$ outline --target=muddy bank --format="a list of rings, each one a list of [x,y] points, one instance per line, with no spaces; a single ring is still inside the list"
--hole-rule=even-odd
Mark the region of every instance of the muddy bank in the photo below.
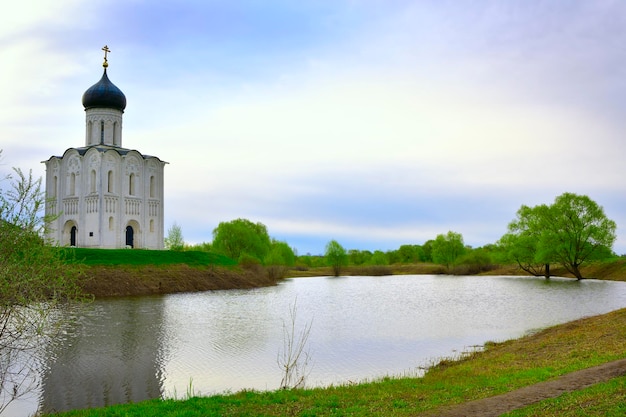
[[[332,276],[331,267],[301,268],[263,267],[256,265],[247,268],[235,267],[231,268],[214,266],[200,267],[189,267],[186,263],[160,266],[95,266],[85,267],[83,286],[84,291],[97,297],[147,295],[214,290],[239,289],[248,289],[275,285],[284,277],[288,278],[318,276]],[[441,265],[423,263],[409,265],[345,267],[341,275],[362,275],[379,276],[399,274],[445,274],[446,272]],[[621,259],[615,262],[593,264],[582,269],[586,276],[591,278],[626,281],[626,260]],[[479,273],[482,275],[525,275],[524,272],[514,266],[506,266]],[[553,268],[553,276],[573,277],[562,268]]]
[[[217,267],[193,268],[186,265],[170,265],[166,266],[143,266],[139,267],[125,266],[100,266],[86,267],[83,275],[82,286],[85,293],[96,297],[148,295],[215,290],[234,289],[248,289],[276,285],[278,280],[273,278],[263,269],[246,269]]]

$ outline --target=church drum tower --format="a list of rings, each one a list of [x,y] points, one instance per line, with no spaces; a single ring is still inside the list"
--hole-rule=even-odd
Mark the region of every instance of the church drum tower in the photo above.
[[[120,89],[109,80],[107,73],[107,53],[111,51],[105,45],[104,72],[101,79],[83,94],[82,101],[86,114],[86,132],[85,147],[68,148],[62,156],[53,156],[46,161],[46,214],[54,217],[47,227],[47,237],[61,246],[104,248],[134,248],[163,249],[164,227],[164,170],[165,162],[154,156],[144,155],[137,151],[122,147],[122,121],[127,99]]]

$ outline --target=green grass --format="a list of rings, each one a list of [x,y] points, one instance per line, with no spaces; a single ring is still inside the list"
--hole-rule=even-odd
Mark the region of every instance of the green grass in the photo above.
[[[92,266],[101,265],[105,266],[124,265],[134,266],[153,265],[164,265],[185,264],[189,266],[203,266],[207,265],[228,266],[236,265],[236,261],[222,255],[208,252],[198,251],[180,251],[158,250],[128,249],[103,249],[81,248],[63,248],[67,258],[72,259],[82,264]]]
[[[386,378],[379,381],[358,384],[315,389],[260,392],[245,391],[230,395],[221,395],[203,398],[191,398],[185,401],[155,400],[135,404],[119,405],[101,409],[81,410],[60,414],[65,417],[134,416],[292,416],[412,416],[424,413],[435,415],[440,408],[502,393],[535,383],[555,378],[566,373],[626,357],[626,308],[609,314],[584,319],[551,328],[520,339],[499,343],[489,343],[484,351],[471,353],[456,360],[445,360],[430,369],[423,378]],[[575,393],[579,401],[586,401],[584,395],[592,395],[598,404],[610,413],[617,413],[624,396],[624,378],[597,386],[595,394]],[[570,407],[568,402],[554,405],[553,411],[522,415],[560,416],[562,407]],[[572,415],[594,415],[581,413]]]

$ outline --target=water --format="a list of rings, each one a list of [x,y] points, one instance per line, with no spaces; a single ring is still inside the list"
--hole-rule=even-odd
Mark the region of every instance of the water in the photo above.
[[[99,300],[75,312],[76,320],[56,343],[46,349],[40,389],[36,396],[12,405],[6,415],[22,416],[34,413],[38,409],[58,411],[162,397],[185,397],[188,391],[205,395],[248,388],[262,390],[278,388],[282,376],[277,364],[277,356],[283,348],[283,323],[289,323],[290,306],[297,305],[296,330],[312,323],[308,349],[312,359],[307,380],[309,386],[349,383],[391,375],[418,375],[421,368],[441,357],[453,355],[489,341],[500,341],[521,336],[530,331],[587,316],[600,314],[626,307],[626,283],[590,280],[583,281],[521,277],[420,276],[305,278],[289,280],[276,287],[121,299]]]

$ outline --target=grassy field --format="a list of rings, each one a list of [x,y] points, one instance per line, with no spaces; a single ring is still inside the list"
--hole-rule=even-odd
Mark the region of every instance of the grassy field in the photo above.
[[[498,343],[488,343],[483,351],[471,353],[463,357],[443,360],[429,370],[423,378],[386,378],[382,380],[351,385],[313,389],[260,392],[245,391],[233,394],[208,397],[190,397],[185,400],[154,400],[135,404],[119,405],[101,409],[81,410],[60,414],[65,417],[130,416],[320,416],[408,416],[423,415],[434,416],[444,407],[506,392],[525,386],[555,378],[566,373],[626,357],[626,308],[609,314],[579,320],[547,329],[519,339]],[[583,416],[596,415],[600,416],[623,415],[626,396],[626,378],[619,379],[517,411],[514,416]]]
[[[63,248],[66,257],[82,264],[90,266],[98,265],[109,266],[119,265],[132,266],[185,264],[189,266],[204,266],[208,265],[227,266],[232,266],[236,265],[236,261],[222,255],[207,252],[197,251],[178,251],[156,250],[108,249],[71,248]]]

